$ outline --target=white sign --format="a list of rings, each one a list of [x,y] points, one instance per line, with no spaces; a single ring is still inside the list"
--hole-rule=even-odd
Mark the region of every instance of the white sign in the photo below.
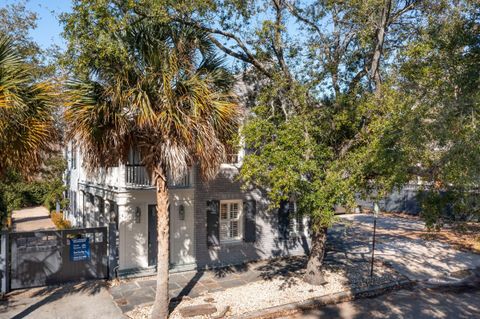
[[[375,202],[374,205],[374,213],[375,217],[377,217],[380,211],[380,209],[378,203]]]

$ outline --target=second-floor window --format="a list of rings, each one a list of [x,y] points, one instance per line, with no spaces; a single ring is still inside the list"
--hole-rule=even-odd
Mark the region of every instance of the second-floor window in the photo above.
[[[227,145],[226,148],[226,164],[237,164],[240,162],[240,158],[241,148],[240,146]]]
[[[128,164],[133,165],[141,165],[142,160],[141,155],[139,151],[135,149],[131,149],[128,155]]]

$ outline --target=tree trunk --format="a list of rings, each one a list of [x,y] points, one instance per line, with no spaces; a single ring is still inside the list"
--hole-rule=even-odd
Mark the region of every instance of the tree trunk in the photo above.
[[[375,48],[371,64],[370,73],[371,71],[370,77],[374,80],[375,84],[375,91],[377,95],[380,93],[381,80],[380,73],[380,66],[383,49],[384,43],[389,21],[392,2],[391,0],[385,0],[382,10],[381,20],[377,29],[376,36],[376,41]]]
[[[169,218],[168,207],[169,203],[168,192],[165,173],[155,173],[154,179],[156,184],[157,212],[158,253],[157,254],[157,281],[156,294],[151,316],[152,319],[165,319],[168,317],[169,309],[169,293],[168,289],[169,271]]]
[[[307,283],[314,285],[321,285],[326,283],[322,272],[322,268],[325,250],[325,247],[327,235],[327,228],[321,228],[312,232],[312,245],[309,257],[307,264],[306,271],[304,279]]]

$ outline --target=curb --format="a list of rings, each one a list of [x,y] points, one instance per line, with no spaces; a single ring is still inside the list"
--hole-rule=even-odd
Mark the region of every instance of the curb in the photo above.
[[[294,314],[300,311],[311,309],[322,306],[344,302],[362,298],[367,298],[377,296],[393,290],[414,286],[416,282],[406,279],[405,280],[395,281],[387,284],[379,285],[368,288],[359,288],[348,291],[344,291],[340,292],[313,298],[303,301],[290,303],[250,312],[235,316],[229,317],[233,319],[268,319],[277,318],[280,314],[281,316]]]

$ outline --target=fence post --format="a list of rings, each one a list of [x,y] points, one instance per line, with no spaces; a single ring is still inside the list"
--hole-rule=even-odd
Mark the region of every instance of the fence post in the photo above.
[[[8,293],[10,290],[9,266],[10,257],[9,254],[9,233],[6,231],[2,231],[0,235],[1,236],[0,243],[0,256],[1,288],[1,293]]]
[[[118,247],[117,243],[118,233],[116,226],[116,223],[109,223],[108,232],[108,245],[109,249],[108,254],[108,267],[109,279],[112,279],[116,277],[118,270],[118,264],[119,266],[118,257]]]

